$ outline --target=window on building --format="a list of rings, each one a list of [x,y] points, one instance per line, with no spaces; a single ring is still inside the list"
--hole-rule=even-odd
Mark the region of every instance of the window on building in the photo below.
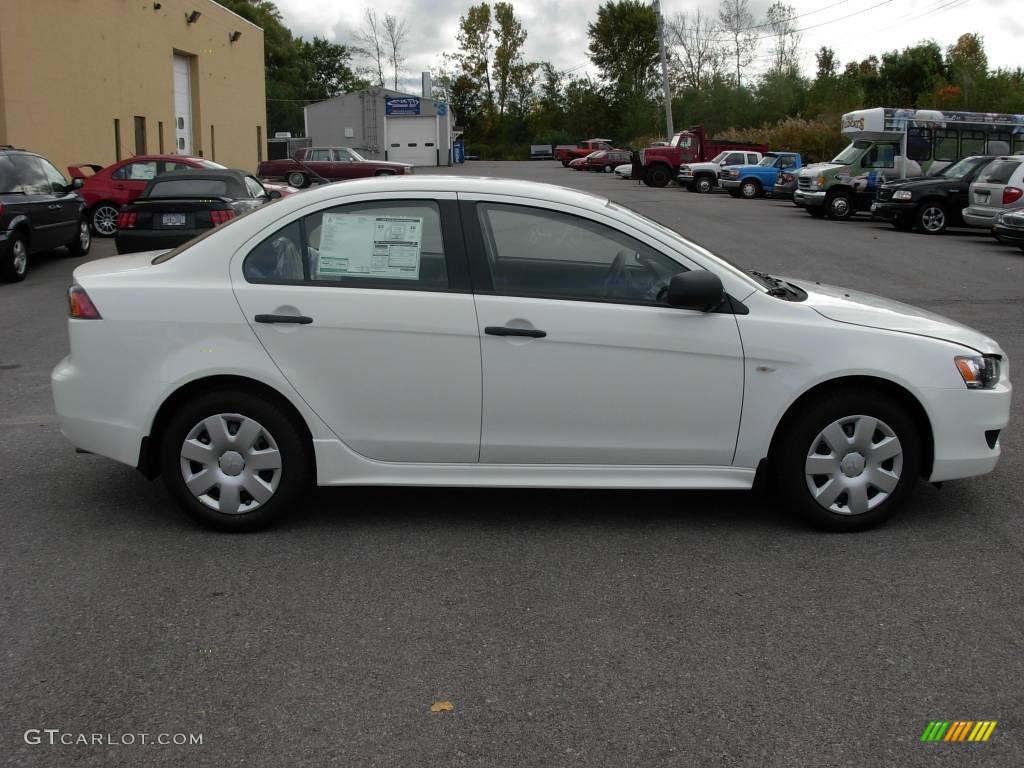
[[[210,130],[210,160],[216,160],[215,139],[215,127],[211,123]]]
[[[160,154],[164,154],[165,149],[164,140],[164,125],[162,121],[158,121],[158,145]]]
[[[115,117],[114,122],[115,160],[119,162],[122,158],[121,149],[121,143],[120,120]]]
[[[134,154],[138,156],[147,154],[146,132],[146,118],[143,116],[134,116],[134,135],[135,149]]]

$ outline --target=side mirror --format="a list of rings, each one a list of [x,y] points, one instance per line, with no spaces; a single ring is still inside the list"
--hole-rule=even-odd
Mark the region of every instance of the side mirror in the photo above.
[[[81,177],[76,177],[72,179],[69,189],[71,191],[78,190],[84,186],[84,181]]]
[[[703,270],[692,270],[674,275],[669,284],[666,300],[670,306],[707,312],[717,307],[724,299],[724,288],[720,278],[710,272]]]
[[[268,191],[268,195],[271,200],[275,200],[282,197],[281,191],[275,189]]]

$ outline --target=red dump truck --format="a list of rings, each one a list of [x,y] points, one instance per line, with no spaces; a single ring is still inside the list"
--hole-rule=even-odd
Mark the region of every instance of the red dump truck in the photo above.
[[[576,147],[568,146],[560,146],[555,148],[554,153],[554,159],[560,161],[564,167],[568,166],[570,161],[574,159],[584,157],[597,150],[605,150],[614,148],[610,139],[596,138],[581,142]]]
[[[721,140],[707,137],[703,124],[675,134],[669,146],[649,146],[639,152],[639,169],[635,166],[634,179],[639,171],[640,177],[648,186],[664,187],[677,175],[679,166],[684,163],[704,162],[710,160],[722,151],[737,150],[755,151],[763,153],[768,151],[768,145]]]

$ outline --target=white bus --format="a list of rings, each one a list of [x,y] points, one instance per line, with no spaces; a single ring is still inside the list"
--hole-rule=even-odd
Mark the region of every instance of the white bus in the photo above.
[[[950,112],[922,109],[873,108],[851,112],[842,116],[841,131],[852,142],[830,162],[811,165],[801,170],[793,201],[816,217],[827,215],[839,219],[850,218],[856,211],[869,209],[878,186],[886,181],[936,173],[951,163],[972,155],[1002,155],[1024,152],[1024,116],[992,113]]]

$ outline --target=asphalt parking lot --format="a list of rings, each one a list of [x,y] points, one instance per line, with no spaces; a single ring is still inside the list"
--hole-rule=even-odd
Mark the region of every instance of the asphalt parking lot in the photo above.
[[[267,533],[230,536],[199,530],[174,508],[161,485],[105,458],[76,454],[55,425],[48,376],[67,349],[65,291],[77,260],[59,253],[33,259],[25,283],[0,286],[0,639],[0,754],[9,766],[815,766],[1024,766],[1024,606],[1022,602],[1024,447],[1021,397],[1016,398],[999,468],[987,477],[919,489],[908,510],[881,530],[845,536],[809,532],[763,499],[747,493],[513,491],[448,489],[320,489],[306,509]],[[447,172],[525,178],[583,188],[632,207],[744,266],[866,290],[946,314],[996,337],[1013,361],[1024,360],[1024,254],[975,231],[930,238],[859,218],[849,222],[814,220],[789,203],[653,189],[607,175],[572,172],[555,163],[473,163]],[[201,746],[25,744],[29,728],[75,734],[203,734]],[[997,720],[987,743],[921,743],[930,720]],[[95,241],[90,259],[112,254],[110,241]],[[452,702],[449,712],[431,713],[437,701]]]

